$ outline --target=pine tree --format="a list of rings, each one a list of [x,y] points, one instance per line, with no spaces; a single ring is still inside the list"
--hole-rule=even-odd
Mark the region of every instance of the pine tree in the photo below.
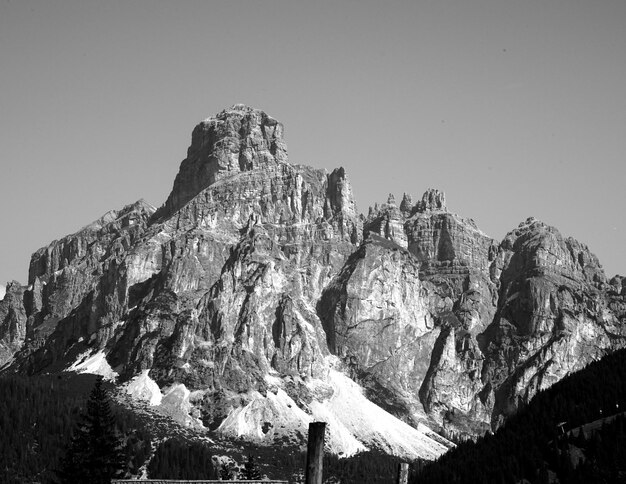
[[[255,463],[252,455],[249,455],[247,461],[244,466],[242,474],[243,480],[248,480],[252,481],[257,480],[261,480],[261,474],[257,464]]]
[[[75,431],[67,449],[60,469],[57,473],[61,483],[86,484],[109,484],[112,478],[124,476],[126,466],[121,441],[117,434],[115,426],[115,420],[112,414],[106,392],[102,387],[102,377],[98,377],[88,400],[86,413],[81,416],[79,426]]]
[[[221,467],[219,472],[220,480],[222,480],[226,481],[231,480],[233,469],[233,467],[231,463],[223,463],[222,467]]]

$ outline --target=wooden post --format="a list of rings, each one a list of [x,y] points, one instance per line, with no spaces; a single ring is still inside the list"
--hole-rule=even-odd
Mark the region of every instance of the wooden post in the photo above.
[[[409,464],[407,463],[399,463],[398,468],[397,484],[407,484],[408,482],[409,468]]]
[[[323,463],[324,441],[326,422],[312,422],[309,424],[308,439],[307,454],[305,476],[305,484],[322,484],[322,469]]]

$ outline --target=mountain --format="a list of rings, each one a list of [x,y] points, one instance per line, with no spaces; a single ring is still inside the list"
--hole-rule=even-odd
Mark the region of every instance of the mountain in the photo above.
[[[481,232],[473,221],[448,211],[443,192],[429,189],[415,204],[406,194],[398,207],[393,197],[360,216],[345,169],[327,171],[289,163],[281,123],[261,111],[238,104],[198,124],[168,199],[158,210],[143,200],[107,214],[77,232],[36,251],[31,258],[28,286],[10,282],[0,306],[0,360],[5,372],[36,373],[66,370],[96,372],[118,381],[134,398],[143,400],[190,427],[266,443],[300,443],[312,418],[329,422],[328,448],[341,456],[373,448],[401,456],[434,459],[453,445],[441,436],[472,437],[497,427],[521,405],[571,372],[626,345],[626,283],[621,276],[608,280],[598,261],[586,246],[531,217],[498,242]]]
[[[566,377],[550,388],[540,392],[514,416],[510,418],[493,434],[487,434],[476,441],[463,442],[437,461],[426,463],[411,481],[420,484],[449,483],[549,483],[623,483],[626,477],[626,417],[626,350],[621,349]]]

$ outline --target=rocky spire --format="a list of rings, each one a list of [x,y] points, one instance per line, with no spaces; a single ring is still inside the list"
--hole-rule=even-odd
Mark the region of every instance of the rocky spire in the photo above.
[[[413,203],[411,195],[404,193],[403,198],[400,204],[400,210],[405,217],[406,217],[410,216],[413,208]]]
[[[429,188],[424,194],[421,201],[417,203],[417,211],[421,212],[430,211],[447,211],[444,192],[436,189]]]

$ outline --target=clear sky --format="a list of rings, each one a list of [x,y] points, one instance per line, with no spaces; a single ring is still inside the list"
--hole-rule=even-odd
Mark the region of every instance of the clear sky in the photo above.
[[[56,1],[0,0],[0,204],[1,210],[0,281],[25,280],[32,251],[78,229],[108,211],[143,198],[157,207],[165,201],[190,141],[191,130],[197,122],[237,102],[260,108],[284,123],[291,162],[326,168],[346,167],[361,211],[393,192],[398,200],[405,191],[417,198],[429,187],[444,189],[450,210],[474,219],[482,230],[498,240],[531,215],[586,243],[600,259],[608,274],[626,274],[626,2],[622,0],[508,0],[314,1]]]

